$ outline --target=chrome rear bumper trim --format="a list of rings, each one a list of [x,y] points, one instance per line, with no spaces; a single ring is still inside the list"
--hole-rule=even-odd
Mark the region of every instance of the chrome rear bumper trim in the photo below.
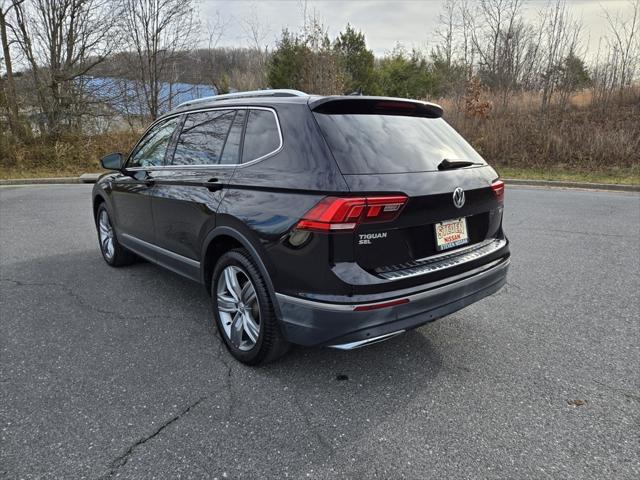
[[[381,342],[392,338],[405,332],[405,330],[400,330],[395,332],[394,332],[371,338],[359,341],[342,344],[335,345],[331,345],[328,347],[343,350],[351,350],[362,347]]]
[[[511,263],[509,259],[500,258],[489,263],[454,276],[449,277],[422,285],[425,290],[417,293],[407,295],[397,292],[389,292],[389,295],[374,302],[354,303],[333,303],[323,302],[296,297],[280,293],[276,293],[276,297],[279,301],[299,305],[304,307],[327,311],[346,312],[353,312],[356,314],[362,314],[366,312],[355,312],[355,308],[359,306],[372,306],[399,298],[407,298],[410,302],[419,301],[434,294],[437,288],[446,288],[450,284],[454,284],[459,281],[464,281],[471,278],[479,279],[488,274],[495,268],[505,268]],[[402,307],[403,305],[392,306],[387,308],[395,308]]]
[[[390,280],[397,280],[434,272],[457,266],[483,257],[503,248],[508,242],[504,239],[493,239],[455,251],[436,255],[419,260],[398,265],[379,268],[375,270],[375,274],[382,278]]]

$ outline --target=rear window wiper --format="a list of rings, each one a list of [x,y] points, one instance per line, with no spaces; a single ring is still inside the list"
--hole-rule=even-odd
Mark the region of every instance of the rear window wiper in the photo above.
[[[451,160],[445,159],[437,166],[438,170],[447,170],[467,167],[477,165],[485,165],[482,163],[463,160]]]

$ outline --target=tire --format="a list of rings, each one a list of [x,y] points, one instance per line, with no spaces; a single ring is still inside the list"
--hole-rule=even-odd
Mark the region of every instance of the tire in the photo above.
[[[222,255],[219,259],[212,274],[211,291],[214,318],[220,334],[229,352],[240,362],[250,365],[258,365],[270,362],[284,355],[289,350],[289,344],[282,335],[265,280],[248,252],[243,249],[234,249]]]
[[[107,264],[113,267],[119,267],[129,265],[136,261],[136,255],[124,248],[118,241],[116,233],[111,221],[111,217],[106,207],[103,202],[98,208],[96,216],[96,225],[98,233],[98,237],[100,250],[104,259]]]

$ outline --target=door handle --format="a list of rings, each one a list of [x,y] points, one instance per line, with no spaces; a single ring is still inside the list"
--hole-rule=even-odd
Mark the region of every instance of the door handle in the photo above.
[[[223,184],[220,182],[218,178],[212,178],[207,181],[203,182],[203,186],[205,186],[211,192],[219,190],[223,188]]]
[[[144,182],[144,184],[148,186],[152,186],[155,185],[155,180],[153,179],[145,179]]]

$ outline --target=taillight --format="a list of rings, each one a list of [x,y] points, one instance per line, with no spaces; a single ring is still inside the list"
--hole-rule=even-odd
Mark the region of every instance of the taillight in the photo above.
[[[492,183],[491,187],[496,198],[497,199],[501,201],[504,199],[505,183],[501,180],[497,180]]]
[[[338,231],[353,230],[359,223],[385,222],[396,218],[407,201],[407,196],[397,196],[355,197],[350,198],[326,197],[308,211],[298,223],[296,228],[300,229],[322,231]]]

